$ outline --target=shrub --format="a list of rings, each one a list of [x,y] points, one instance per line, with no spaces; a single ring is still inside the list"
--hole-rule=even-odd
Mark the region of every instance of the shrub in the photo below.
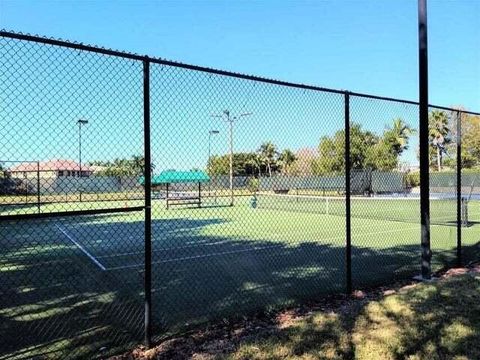
[[[407,174],[406,175],[406,186],[409,188],[418,187],[420,184],[420,173],[418,172],[411,172]]]
[[[250,177],[247,182],[247,186],[248,190],[252,193],[256,193],[259,189],[260,185],[260,180],[254,177]]]

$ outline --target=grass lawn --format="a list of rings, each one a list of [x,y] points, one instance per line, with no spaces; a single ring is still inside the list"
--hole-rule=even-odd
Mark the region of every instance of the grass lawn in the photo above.
[[[237,360],[296,359],[407,359],[480,359],[480,277],[478,273],[476,278],[470,275],[459,276],[433,283],[420,285],[376,301],[358,301],[340,311],[318,312],[308,316],[290,319],[274,327],[241,340],[235,346],[235,350],[229,354],[210,356],[204,351],[204,360],[209,358]]]
[[[163,201],[154,200],[152,228],[153,294],[154,333],[164,336],[210,322],[266,310],[276,309],[345,290],[345,217],[334,214],[262,207],[254,209],[249,206],[249,197],[237,198],[235,206],[209,206],[202,208],[178,208],[166,210]],[[142,211],[115,215],[78,216],[45,220],[13,221],[0,223],[0,328],[2,335],[0,357],[19,358],[42,354],[57,358],[76,349],[87,358],[95,357],[102,347],[113,353],[120,347],[141,341],[143,328],[143,279],[144,219]],[[351,207],[356,216],[352,220],[352,268],[355,288],[368,287],[417,274],[419,270],[419,225],[414,222],[393,221],[388,217],[405,218],[415,211],[415,203],[364,203]],[[433,267],[438,269],[455,261],[456,227],[449,225],[432,225]],[[474,225],[463,229],[464,255],[472,258],[479,240],[480,203],[472,202],[470,213]],[[50,204],[42,206],[42,211],[47,212],[142,205],[135,201],[104,203],[91,202]],[[448,205],[433,215],[454,218],[455,207]],[[331,203],[330,212],[342,205]],[[24,337],[18,337],[18,333],[29,333]]]

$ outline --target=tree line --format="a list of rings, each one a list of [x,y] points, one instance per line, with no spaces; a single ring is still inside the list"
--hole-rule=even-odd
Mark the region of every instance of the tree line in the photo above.
[[[294,152],[288,148],[280,152],[277,146],[270,141],[263,143],[256,152],[233,153],[233,171],[235,176],[271,176],[277,174],[300,175],[319,175],[343,173],[345,168],[345,130],[341,129],[331,136],[322,136],[317,149],[305,148]],[[371,131],[363,129],[361,124],[353,122],[350,126],[350,156],[352,169],[367,169],[385,171],[393,171],[399,168],[400,157],[409,147],[410,138],[418,132],[401,118],[397,118],[379,135]],[[457,117],[445,111],[439,110],[432,110],[429,114],[429,121],[430,166],[432,170],[438,171],[455,168]],[[480,168],[480,117],[461,113],[462,161],[463,168]],[[207,169],[211,175],[227,175],[229,171],[229,154],[210,157]]]
[[[278,152],[278,147],[270,141],[262,144],[255,153],[233,153],[233,171],[235,176],[271,176],[275,174],[298,175],[319,175],[343,172],[345,167],[345,129],[337,131],[333,136],[322,136],[317,150],[303,149],[295,153],[288,148]],[[361,169],[369,168],[383,170],[391,170],[397,167],[399,157],[408,147],[409,138],[415,131],[407,125],[400,119],[394,119],[392,127],[386,129],[380,137],[367,130],[362,129],[360,124],[352,123],[350,133],[352,168]],[[212,175],[225,175],[229,173],[229,154],[213,156],[209,159],[207,170]]]
[[[449,114],[448,112],[440,110],[430,111],[429,118],[430,164],[430,166],[441,172],[444,168],[453,170],[456,166],[456,155],[457,121],[460,120],[461,142],[462,151],[461,156],[462,167],[467,169],[474,168],[480,168],[480,116],[477,116],[461,113],[459,118],[454,114]]]
[[[95,176],[113,176],[117,177],[128,176],[140,176],[144,174],[145,168],[145,158],[140,155],[134,155],[129,159],[122,159],[118,158],[111,161],[104,161],[98,160],[89,162],[89,165],[97,168],[98,169],[94,172]],[[152,163],[152,169],[155,167]]]
[[[273,176],[278,174],[291,175],[319,175],[343,173],[345,166],[345,129],[340,129],[331,136],[321,137],[317,148],[306,148],[297,150],[285,149],[281,150],[271,141],[264,142],[254,152],[239,152],[233,154],[233,171],[235,176]],[[398,169],[401,155],[408,149],[411,137],[416,134],[416,130],[405,123],[403,119],[395,118],[382,134],[376,134],[371,131],[363,129],[361,124],[353,122],[350,127],[350,156],[352,169],[368,169],[386,171]],[[434,110],[429,113],[430,166],[433,170],[455,169],[457,117],[449,112],[441,110]],[[480,168],[480,117],[461,113],[462,163],[463,168]],[[112,161],[91,161],[89,165],[98,166],[95,176],[136,176],[143,175],[145,166],[144,156],[135,155],[127,159],[116,159]],[[211,156],[208,160],[206,171],[211,175],[229,175],[229,154]]]
[[[276,145],[269,141],[262,144],[256,152],[242,152],[233,154],[233,172],[234,176],[271,176],[278,173],[290,174],[292,168],[292,164],[296,161],[296,157],[292,150],[286,149],[279,151]],[[207,166],[207,172],[211,175],[229,175],[230,154],[224,155],[215,155],[210,157]]]

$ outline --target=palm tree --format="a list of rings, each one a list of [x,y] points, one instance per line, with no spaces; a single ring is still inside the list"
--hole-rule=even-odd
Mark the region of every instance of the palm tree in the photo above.
[[[5,166],[1,163],[0,164],[0,178],[6,178],[10,177],[7,175],[9,174]]]
[[[272,142],[266,142],[261,145],[259,150],[259,154],[266,165],[268,170],[269,176],[270,178],[272,175],[272,165],[275,161],[275,157],[278,155],[276,147]]]
[[[253,153],[251,157],[247,160],[246,164],[247,164],[253,168],[253,174],[254,174],[256,168],[258,171],[259,178],[261,176],[261,172],[262,160],[259,154],[257,154]]]
[[[438,171],[442,171],[443,154],[447,153],[446,145],[452,141],[449,137],[450,131],[448,117],[444,111],[435,110],[429,113],[429,138],[431,146],[436,149],[437,165]]]
[[[294,153],[290,150],[288,149],[284,149],[280,155],[279,158],[279,163],[281,164],[282,170],[285,174],[289,173],[290,166],[296,161],[296,157]]]
[[[403,151],[408,149],[408,144],[410,136],[417,131],[408,125],[400,118],[393,119],[393,126],[385,132],[385,139],[392,147],[394,151],[398,155],[402,155]]]
[[[143,156],[139,155],[133,155],[132,158],[131,162],[131,166],[132,172],[136,175],[142,174],[143,176],[145,169],[145,160]]]

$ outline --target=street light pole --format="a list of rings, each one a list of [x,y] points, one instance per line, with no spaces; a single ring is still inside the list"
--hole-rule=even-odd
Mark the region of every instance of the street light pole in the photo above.
[[[222,115],[212,115],[212,117],[216,117],[224,119],[229,123],[229,146],[230,150],[229,161],[229,173],[230,195],[230,206],[234,205],[233,179],[233,123],[241,117],[249,116],[253,113],[242,113],[236,116],[231,116],[230,110],[224,110]]]
[[[79,175],[80,179],[82,176],[82,125],[84,125],[88,124],[88,120],[80,119],[77,122],[79,129]],[[80,180],[80,186],[79,193],[80,203],[82,200],[81,179]]]
[[[211,173],[211,165],[210,167],[211,161],[211,139],[212,135],[220,134],[218,130],[210,130],[209,132],[208,149],[208,153],[207,170],[210,177]],[[209,183],[209,189],[208,187],[209,192],[209,196],[210,196],[211,188],[210,181]]]
[[[233,206],[234,202],[233,180],[233,118],[230,117],[230,112],[227,110],[225,110],[225,114],[227,118],[229,125],[229,176],[230,198],[230,206]]]

